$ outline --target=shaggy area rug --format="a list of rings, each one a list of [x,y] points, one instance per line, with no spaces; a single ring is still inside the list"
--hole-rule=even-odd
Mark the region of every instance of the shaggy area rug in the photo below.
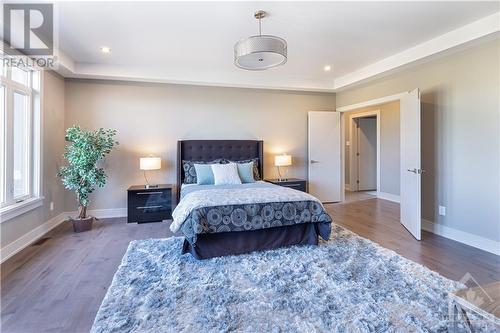
[[[459,287],[458,283],[449,280],[339,226],[333,226],[332,239],[317,246],[296,246],[275,250],[198,261],[187,255],[181,255],[182,238],[154,239],[131,242],[128,249],[98,312],[91,332],[360,332],[448,332],[451,328],[451,322],[448,318],[449,306],[447,293]]]

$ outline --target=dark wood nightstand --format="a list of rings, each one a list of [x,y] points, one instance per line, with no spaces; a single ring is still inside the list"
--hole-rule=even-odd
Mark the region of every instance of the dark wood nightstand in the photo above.
[[[289,178],[284,180],[274,179],[266,179],[265,181],[281,186],[292,188],[298,190],[305,192],[307,192],[307,184],[306,180],[294,178]]]
[[[128,190],[128,223],[162,222],[160,221],[172,219],[172,190],[173,186],[168,184],[162,184],[152,188],[147,188],[143,185],[137,186],[131,186]]]

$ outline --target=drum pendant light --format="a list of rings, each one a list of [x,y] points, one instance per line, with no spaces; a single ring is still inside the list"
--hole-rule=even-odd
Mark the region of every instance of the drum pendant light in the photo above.
[[[266,15],[266,11],[260,10],[253,15],[259,21],[259,35],[248,37],[237,42],[234,47],[234,62],[237,67],[248,70],[264,70],[285,64],[287,60],[287,44],[285,40],[279,37],[270,35],[262,35],[261,30],[261,21]]]

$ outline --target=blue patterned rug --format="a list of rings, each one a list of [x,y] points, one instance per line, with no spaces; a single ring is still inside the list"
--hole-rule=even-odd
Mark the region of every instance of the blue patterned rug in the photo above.
[[[181,255],[182,238],[140,240],[131,242],[128,249],[98,312],[91,332],[342,332],[446,332],[450,329],[448,293],[461,285],[437,274],[339,226],[334,226],[331,240],[316,246],[296,246],[276,250],[198,261],[187,255]]]

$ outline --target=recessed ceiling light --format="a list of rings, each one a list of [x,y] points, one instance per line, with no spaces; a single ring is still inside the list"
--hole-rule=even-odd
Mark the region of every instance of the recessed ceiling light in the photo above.
[[[101,47],[100,49],[102,53],[107,54],[111,53],[111,48],[107,47]]]
[[[330,65],[326,65],[325,67],[324,65],[324,71],[328,72],[331,71],[331,66]]]

